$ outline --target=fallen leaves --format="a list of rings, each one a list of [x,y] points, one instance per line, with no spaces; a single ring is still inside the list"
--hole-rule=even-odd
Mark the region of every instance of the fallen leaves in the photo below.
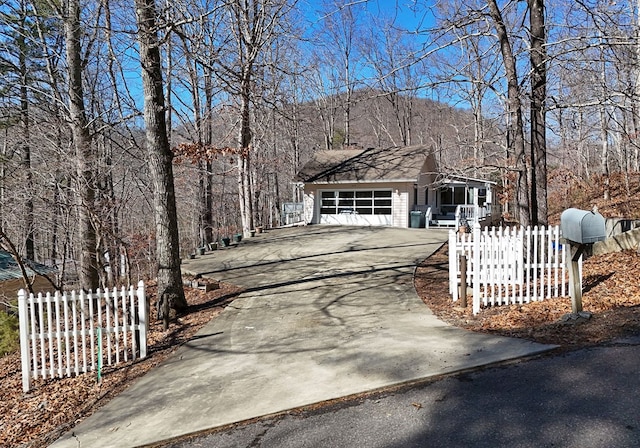
[[[476,316],[472,315],[471,306],[464,308],[454,306],[448,291],[448,246],[444,246],[421,265],[416,272],[415,285],[420,297],[439,318],[452,324],[470,330],[523,338],[539,342],[569,346],[580,346],[600,343],[640,332],[640,257],[635,250],[589,257],[583,265],[583,309],[593,314],[588,321],[572,324],[562,321],[562,317],[572,311],[570,298],[559,298],[525,304],[518,304],[485,308]]]
[[[168,357],[174,350],[187,341],[203,326],[224,309],[239,293],[241,289],[221,282],[220,288],[207,292],[201,289],[185,288],[189,309],[188,313],[173,321],[167,331],[163,331],[161,322],[151,322],[148,343],[150,353],[146,359],[105,368],[102,375],[102,381],[99,385],[95,374],[86,374],[71,378],[33,381],[31,392],[23,394],[19,353],[13,353],[0,359],[0,380],[2,384],[2,399],[0,403],[0,447],[45,447],[118,394],[133,382]],[[156,288],[154,284],[147,284],[147,290],[152,308],[155,301]]]

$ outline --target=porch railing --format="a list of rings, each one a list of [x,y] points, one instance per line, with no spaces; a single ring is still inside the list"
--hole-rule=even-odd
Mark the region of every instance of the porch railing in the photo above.
[[[467,225],[471,226],[478,223],[481,218],[480,213],[480,207],[473,205],[458,205],[455,213],[456,229],[464,225]]]
[[[500,215],[500,206],[496,204],[489,204],[484,206],[470,205],[458,205],[456,209],[455,216],[456,227],[458,228],[463,225],[472,226],[481,222],[479,221],[491,221],[485,225],[495,224],[498,220]]]

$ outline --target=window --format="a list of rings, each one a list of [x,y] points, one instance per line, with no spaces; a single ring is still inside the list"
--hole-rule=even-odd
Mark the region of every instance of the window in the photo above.
[[[373,214],[380,215],[390,215],[392,212],[392,192],[389,190],[378,190],[374,192],[374,207]]]
[[[484,206],[486,202],[487,196],[487,189],[485,188],[479,188],[478,191],[478,205],[480,206]]]
[[[462,186],[451,187],[445,188],[441,190],[441,205],[462,205],[466,204],[466,187]]]
[[[454,204],[458,205],[462,204],[466,204],[465,193],[466,188],[464,187],[454,187]]]
[[[325,191],[321,192],[320,214],[327,214],[356,213],[363,215],[390,215],[392,212],[392,194],[391,190],[350,190],[343,190],[339,191]]]
[[[440,209],[442,213],[454,213],[458,205],[463,205],[467,203],[466,201],[467,189],[465,186],[451,186],[440,189],[440,198],[441,200]]]
[[[321,195],[321,214],[337,214],[336,207],[336,192],[332,191],[323,191]]]

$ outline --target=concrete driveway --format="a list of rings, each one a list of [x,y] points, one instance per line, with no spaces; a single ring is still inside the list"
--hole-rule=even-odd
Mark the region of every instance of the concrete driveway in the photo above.
[[[448,237],[442,230],[308,226],[300,228],[274,230],[243,241],[238,246],[212,252],[184,263],[183,272],[214,278],[245,287],[246,291],[174,355],[54,445],[58,447],[137,446],[161,441],[324,401],[541,352],[551,347],[520,340],[471,333],[449,326],[436,319],[415,293],[412,278],[416,263],[432,254]]]

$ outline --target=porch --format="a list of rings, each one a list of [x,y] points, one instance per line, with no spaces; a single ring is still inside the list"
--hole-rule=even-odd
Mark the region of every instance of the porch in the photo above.
[[[491,227],[499,224],[501,217],[501,209],[499,205],[493,204],[486,204],[482,206],[465,204],[456,206],[453,212],[435,213],[432,207],[428,205],[415,205],[412,211],[419,211],[424,217],[424,227],[447,227],[457,229],[463,225],[472,226],[477,223],[482,227]]]
[[[458,176],[449,176],[433,183],[425,189],[423,206],[420,198],[417,196],[412,210],[422,212],[424,216],[424,221],[425,228],[429,226],[458,228],[463,225],[470,226],[477,223],[482,227],[492,226],[498,224],[501,218],[501,208],[498,204],[494,204],[495,188],[495,182]]]

